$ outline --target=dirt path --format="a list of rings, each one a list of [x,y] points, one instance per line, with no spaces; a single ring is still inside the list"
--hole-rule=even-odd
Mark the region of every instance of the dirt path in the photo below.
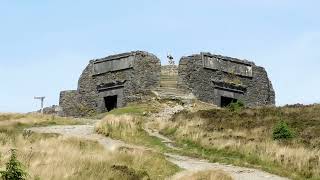
[[[184,176],[201,171],[212,170],[222,170],[228,173],[233,179],[238,180],[286,180],[287,178],[280,177],[260,170],[240,167],[225,164],[215,163],[211,163],[206,160],[204,160],[173,154],[165,154],[168,160],[183,169],[186,170],[177,174],[170,179],[179,179]],[[167,121],[176,113],[185,109],[179,105],[172,108],[170,107],[166,108],[162,111],[152,116],[153,121]],[[164,144],[168,147],[172,149],[180,149],[174,146],[174,142],[168,138],[160,134],[157,130],[149,128],[148,122],[144,128],[144,130],[150,135],[161,139]]]
[[[168,160],[183,169],[186,170],[177,174],[170,179],[180,179],[180,177],[200,171],[213,170],[222,170],[228,173],[233,179],[238,180],[285,180],[288,178],[285,178],[255,169],[239,167],[231,165],[216,163],[211,163],[206,160],[199,159],[173,154],[165,154]],[[160,134],[155,130],[145,129],[149,134],[163,140],[161,141],[167,145],[167,147],[177,149],[173,145],[174,142]]]
[[[207,161],[189,157],[182,156],[174,154],[165,154],[168,160],[181,168],[185,169],[185,171],[181,172],[170,178],[173,180],[188,174],[193,173],[200,171],[207,170],[222,170],[226,172],[236,180],[283,180],[287,179],[258,170],[217,163],[211,163]],[[114,151],[121,147],[139,149],[146,150],[149,148],[127,144],[122,141],[118,140],[114,140],[110,138],[95,133],[94,128],[94,123],[86,125],[76,125],[60,126],[38,127],[33,127],[26,130],[39,133],[55,133],[67,136],[81,138],[89,140],[93,140],[97,141],[104,146],[107,150]],[[160,139],[170,148],[177,149],[173,145],[173,141],[164,136],[160,134],[155,130],[152,130],[146,127],[145,129],[149,134],[150,136],[154,136]],[[170,118],[170,116],[183,109],[180,107],[176,107],[171,110],[167,109],[155,115],[160,118]]]
[[[52,133],[59,134],[70,137],[74,137],[84,139],[96,141],[103,145],[106,150],[113,151],[117,150],[122,147],[137,149],[143,149],[145,150],[146,148],[139,146],[138,146],[127,144],[119,140],[115,140],[96,133],[95,134],[94,125],[68,125],[66,126],[57,126],[39,127],[35,127],[27,129],[27,131],[30,131],[40,133]]]
[[[172,179],[180,179],[178,178],[187,174],[191,174],[199,171],[212,170],[222,170],[224,171],[236,180],[283,180],[287,179],[274,175],[255,169],[246,168],[229,165],[217,163],[211,163],[205,160],[196,159],[188,157],[176,155],[168,154],[166,154],[168,158],[169,161],[175,164],[184,169],[186,170],[182,172],[175,175]]]

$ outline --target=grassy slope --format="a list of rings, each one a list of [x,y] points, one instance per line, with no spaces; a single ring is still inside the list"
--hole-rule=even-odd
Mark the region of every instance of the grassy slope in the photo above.
[[[150,136],[144,131],[142,126],[145,119],[145,117],[133,115],[124,114],[120,115],[120,114],[116,115],[112,114],[106,116],[100,123],[96,125],[96,131],[99,133],[114,139],[120,139],[128,143],[142,145],[146,147],[154,148],[162,152],[169,150],[161,141],[161,140],[155,137]]]
[[[320,152],[319,148],[320,118],[320,105],[313,106],[294,108],[285,107],[281,108],[270,108],[248,109],[238,112],[231,112],[227,110],[213,110],[199,111],[194,113],[184,112],[177,114],[167,126],[161,132],[176,139],[184,149],[184,153],[204,157],[213,161],[223,162],[260,168],[270,172],[296,179],[320,179]],[[272,130],[275,124],[281,120],[285,120],[296,133],[294,140],[279,142],[272,140]]]
[[[320,120],[320,105],[295,108],[291,107],[275,108],[248,109],[238,112],[232,112],[225,110],[206,110],[194,112],[182,112],[173,117],[172,121],[166,122],[156,122],[162,133],[175,139],[183,151],[175,151],[177,153],[205,158],[215,162],[223,162],[243,166],[259,168],[269,172],[296,179],[320,179],[319,146]],[[155,145],[162,147],[165,146],[155,138],[150,138],[139,126],[126,128],[128,122],[121,122],[122,125],[108,124],[108,121],[113,118],[107,118],[101,127],[109,127],[105,129],[100,128],[100,132],[112,137],[122,139],[128,142],[141,144],[149,146]],[[290,141],[279,142],[272,140],[272,128],[280,120],[285,120],[296,133],[296,137]],[[118,116],[122,114],[131,114],[130,109],[139,109],[139,106],[147,107],[144,105],[132,105],[126,108],[115,110],[118,113],[110,112]],[[144,119],[136,124],[141,124],[148,118],[142,116],[141,113],[133,113],[136,118]],[[159,149],[163,151],[170,151],[165,147]],[[125,133],[123,132],[138,131],[134,133]]]
[[[197,117],[199,117],[206,120],[204,126],[206,131],[226,130],[231,129],[239,130],[244,129],[248,130],[258,128],[263,128],[266,130],[260,134],[265,135],[269,137],[275,124],[281,120],[284,120],[297,134],[296,140],[300,143],[304,145],[312,148],[316,147],[320,147],[320,105],[314,105],[312,106],[307,106],[295,108],[291,107],[285,107],[279,108],[269,107],[257,109],[247,109],[240,112],[232,112],[220,110],[201,111],[194,113],[183,115],[185,119],[186,118],[191,119]]]
[[[13,148],[18,149],[18,159],[22,161],[29,174],[30,179],[38,178],[43,179],[122,179],[139,179],[143,177],[149,177],[152,179],[163,179],[173,174],[178,171],[177,167],[166,161],[163,155],[157,153],[145,151],[128,150],[121,152],[106,152],[101,145],[95,142],[72,138],[65,138],[53,134],[49,134],[23,133],[23,129],[27,127],[37,126],[56,125],[78,124],[82,122],[74,119],[32,114],[24,115],[26,114],[0,114],[0,170],[5,167],[5,163],[9,157],[8,151]]]

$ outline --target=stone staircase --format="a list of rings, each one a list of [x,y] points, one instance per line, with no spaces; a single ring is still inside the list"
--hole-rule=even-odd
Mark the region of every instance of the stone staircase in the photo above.
[[[160,87],[165,88],[177,88],[178,71],[178,67],[176,66],[175,66],[166,65],[161,67],[160,82]]]
[[[177,82],[178,76],[177,74],[161,74],[160,79],[160,87],[165,88],[175,88],[176,90],[177,86]]]
[[[179,100],[183,102],[184,103],[192,103],[192,102],[195,98],[192,94],[185,91],[177,88],[178,70],[176,66],[171,70],[170,71],[170,66],[162,66],[161,70],[160,83],[160,87],[159,87],[152,92],[160,99],[175,100]]]

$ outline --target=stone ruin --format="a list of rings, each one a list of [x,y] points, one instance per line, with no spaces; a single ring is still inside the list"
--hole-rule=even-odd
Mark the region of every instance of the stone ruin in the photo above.
[[[181,58],[179,65],[174,67],[164,66],[161,67],[160,60],[154,55],[147,52],[139,51],[131,52],[109,56],[101,59],[91,60],[80,77],[77,90],[65,91],[61,91],[59,105],[61,110],[60,115],[65,116],[81,116],[109,111],[115,108],[122,107],[131,102],[150,98],[154,96],[160,96],[161,92],[166,93],[170,92],[174,96],[180,96],[177,94],[190,94],[198,100],[217,105],[223,107],[237,100],[241,100],[247,107],[253,107],[271,105],[275,105],[275,93],[266,71],[263,67],[256,66],[253,62],[207,53],[202,53]]]
[[[139,100],[148,94],[153,89],[160,85],[160,73],[161,69],[160,60],[154,55],[146,52],[136,51],[132,52],[109,56],[105,58],[90,61],[88,65],[83,72],[78,82],[78,89],[70,91],[62,91],[60,94],[60,100],[59,105],[62,109],[61,115],[66,116],[81,116],[98,112],[97,113],[109,111],[115,108],[124,106],[129,102],[135,101]]]
[[[275,105],[275,93],[271,82],[268,77],[266,70],[262,67],[257,66],[252,62],[245,60],[241,60],[229,57],[211,54],[209,53],[203,53],[194,55],[186,57],[182,57],[179,64],[178,75],[178,88],[185,89],[191,92],[200,100],[206,102],[215,104],[221,107],[224,107],[237,100],[244,102],[246,106],[251,107],[271,105]]]

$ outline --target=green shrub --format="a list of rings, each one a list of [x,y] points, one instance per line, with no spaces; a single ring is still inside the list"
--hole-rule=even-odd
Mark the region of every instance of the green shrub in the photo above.
[[[282,121],[281,121],[277,123],[273,129],[273,138],[274,140],[291,139],[294,137],[294,133],[293,130],[290,129],[286,122]]]
[[[0,174],[3,180],[24,180],[26,179],[28,175],[25,171],[22,164],[17,160],[16,154],[16,150],[12,149],[11,150],[11,156],[9,162],[6,163],[6,170],[4,171],[0,171]]]
[[[227,107],[230,111],[234,112],[238,112],[242,110],[245,106],[243,102],[238,100],[237,101],[230,103]]]

